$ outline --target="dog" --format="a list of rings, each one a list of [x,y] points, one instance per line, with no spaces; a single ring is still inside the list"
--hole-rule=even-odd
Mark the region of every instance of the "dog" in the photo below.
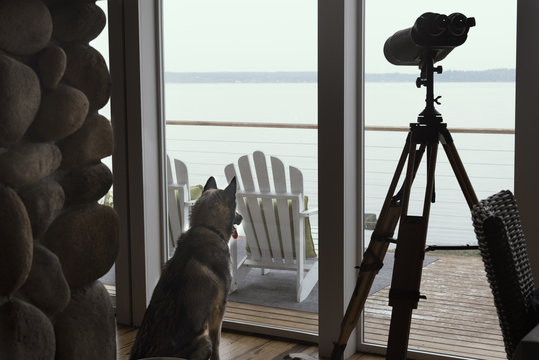
[[[242,218],[236,211],[236,178],[223,190],[218,189],[214,178],[210,177],[204,187],[203,193],[192,208],[190,218],[190,228],[180,236],[173,256],[166,264],[159,281],[155,288],[131,351],[130,360],[148,357],[168,356],[196,360],[219,360],[219,347],[222,323],[231,282],[231,263],[228,242],[237,225],[241,222]]]

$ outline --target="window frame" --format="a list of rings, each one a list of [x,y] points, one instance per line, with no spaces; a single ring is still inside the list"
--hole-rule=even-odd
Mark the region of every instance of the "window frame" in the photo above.
[[[114,203],[120,219],[120,246],[116,266],[117,314],[118,324],[140,325],[154,288],[159,278],[165,257],[164,244],[157,240],[166,236],[166,203],[165,188],[164,131],[162,91],[162,80],[160,17],[160,0],[141,0],[135,1],[117,0],[108,2],[109,24],[109,43],[116,45],[110,47],[110,69],[112,81],[111,118],[114,134],[113,172],[115,188]]]

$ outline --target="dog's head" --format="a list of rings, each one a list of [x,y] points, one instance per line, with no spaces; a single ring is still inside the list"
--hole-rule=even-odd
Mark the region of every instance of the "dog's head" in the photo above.
[[[236,186],[237,188],[236,178],[234,177],[228,186],[222,190],[217,188],[216,180],[211,176],[206,183],[202,194],[193,207],[191,212],[190,223],[190,227],[203,226],[214,228],[228,240],[234,231],[234,225],[239,225],[243,219],[236,211]]]

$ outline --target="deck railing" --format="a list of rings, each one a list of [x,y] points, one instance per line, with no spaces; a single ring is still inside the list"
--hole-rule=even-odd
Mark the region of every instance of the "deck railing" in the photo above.
[[[182,159],[188,165],[191,184],[202,183],[211,175],[216,177],[219,183],[225,183],[223,169],[229,163],[237,161],[239,156],[258,150],[280,157],[285,163],[298,167],[304,173],[305,191],[309,196],[309,207],[318,207],[318,188],[317,137],[317,124],[277,123],[257,123],[218,121],[167,120],[167,150],[170,155]],[[450,128],[457,149],[476,192],[480,199],[504,189],[513,189],[514,129],[486,128]],[[428,243],[465,245],[476,242],[468,208],[446,157],[439,154],[436,172],[436,186],[437,202],[431,209]],[[364,212],[378,214],[381,207],[397,162],[403,147],[408,127],[395,127],[366,125],[365,130],[365,181]],[[412,193],[410,206],[422,204],[423,174],[420,167],[414,186],[418,194],[416,199]],[[312,224],[316,235],[318,226],[316,219]]]
[[[166,125],[200,126],[242,127],[251,128],[271,128],[294,129],[316,129],[318,128],[317,124],[285,123],[261,123],[241,122],[219,121],[199,121],[177,120],[167,120]],[[452,128],[449,130],[453,133],[467,133],[490,134],[514,134],[515,130],[507,128]],[[410,127],[383,126],[365,125],[365,131],[380,131],[403,132],[407,132]]]

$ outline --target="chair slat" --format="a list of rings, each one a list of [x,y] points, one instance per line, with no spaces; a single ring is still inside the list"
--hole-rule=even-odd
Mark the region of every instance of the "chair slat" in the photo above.
[[[244,190],[248,192],[255,192],[255,184],[252,173],[251,167],[248,156],[246,155],[241,157],[238,161],[238,165]]]
[[[256,242],[255,231],[250,222],[246,221],[241,223],[245,232],[247,244],[251,250],[250,257],[258,261],[261,257],[260,251],[258,251],[258,245]],[[238,186],[236,200],[237,198],[237,207],[239,212],[245,216],[248,216],[248,210],[245,202],[245,198],[241,194],[242,190],[241,184],[244,182],[237,182]],[[234,164],[230,164],[225,167],[225,175],[229,183],[233,177],[237,176]]]
[[[300,170],[295,167],[291,166],[289,168],[290,173],[290,177],[291,191],[294,194],[299,194],[303,195],[303,176]]]
[[[282,249],[286,263],[294,263],[294,257],[293,246],[294,236],[292,232],[292,224],[290,221],[290,213],[289,200],[281,198],[276,200],[279,223],[279,228],[281,236]],[[284,166],[281,160],[275,157],[271,157],[271,161],[274,184],[276,193],[287,193],[287,186],[285,170]]]
[[[265,155],[261,151],[257,151],[253,153],[253,161],[258,181],[260,192],[264,193],[268,193],[271,191],[270,186],[268,172]]]
[[[248,196],[244,198],[252,221],[252,225],[256,234],[256,239],[258,242],[258,247],[260,251],[262,258],[267,259],[271,259],[272,257],[270,250],[270,245],[268,237],[261,212],[261,208],[258,203],[258,198],[252,196]]]
[[[247,210],[245,214],[249,214],[252,220],[252,226],[258,242],[258,246],[251,248],[251,251],[259,247],[262,258],[267,259],[271,259],[270,245],[263,219],[260,206],[259,205],[257,196],[249,195],[244,197]],[[238,160],[238,165],[243,185],[246,191],[255,191],[255,182],[253,176],[252,167],[248,156],[243,156]]]
[[[259,200],[262,207],[270,248],[271,254],[275,263],[283,262],[283,254],[281,246],[280,236],[275,214],[274,199],[264,197]],[[266,160],[266,156],[260,151],[253,152],[253,160],[260,191],[263,194],[269,194],[271,190]]]
[[[299,195],[299,201],[293,200],[292,203],[292,213],[294,218],[293,221],[294,224],[298,224],[300,225],[294,228],[294,239],[304,239],[304,223],[305,219],[300,215],[300,212],[304,211],[303,188],[303,176],[300,170],[295,167],[291,166],[289,168],[290,174],[291,192]],[[303,272],[303,267],[306,255],[305,254],[305,243],[296,240],[296,258],[298,261],[298,274],[301,274],[301,279],[299,275],[297,279],[299,285],[302,280]]]
[[[176,193],[176,189],[170,185],[175,184],[170,159],[167,155],[167,191],[168,211],[169,227],[170,231],[169,233],[171,238],[170,241],[170,246],[173,248],[182,231],[182,226],[178,206]]]
[[[287,193],[287,187],[286,176],[284,166],[281,160],[277,158],[272,156],[271,158],[271,162],[273,175],[273,179],[276,193]]]
[[[178,191],[179,210],[181,211],[181,232],[185,231],[189,228],[189,224],[190,208],[185,204],[191,200],[190,194],[190,190],[187,167],[185,163],[178,159],[174,159],[174,164],[176,176],[176,180],[177,184],[184,186],[184,191]]]
[[[293,245],[294,239],[294,235],[292,231],[292,225],[290,221],[290,209],[288,200],[280,198],[276,200],[277,203],[276,207],[278,212],[279,226],[282,242],[282,249],[284,257],[286,263],[294,263],[294,250]]]
[[[188,172],[186,164],[182,161],[178,159],[174,159],[174,163],[176,175],[177,183],[187,185],[187,188],[189,188],[189,183]]]
[[[225,176],[228,183],[230,183],[233,178],[237,176],[236,173],[235,169],[234,164],[228,164],[225,168]],[[239,181],[237,181],[237,185],[238,189],[241,189],[241,182]]]

